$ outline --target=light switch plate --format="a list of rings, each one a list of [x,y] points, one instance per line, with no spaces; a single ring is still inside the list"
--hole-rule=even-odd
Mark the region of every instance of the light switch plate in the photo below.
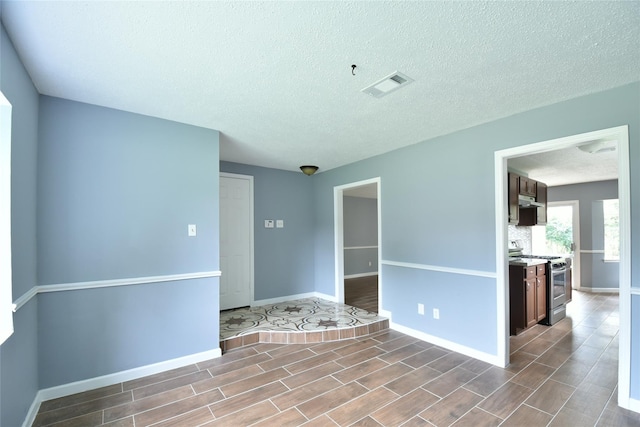
[[[264,227],[267,228],[274,228],[274,220],[265,220],[264,223]]]
[[[197,235],[197,231],[196,226],[195,224],[189,224],[188,227],[188,236],[191,237],[195,236]]]
[[[276,220],[276,228],[284,228],[284,220]]]

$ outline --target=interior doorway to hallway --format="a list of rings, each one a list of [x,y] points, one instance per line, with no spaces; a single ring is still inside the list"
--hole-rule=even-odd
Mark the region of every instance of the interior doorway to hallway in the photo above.
[[[369,180],[356,182],[334,188],[335,260],[336,269],[335,278],[335,295],[337,301],[373,312],[379,312],[382,306],[382,300],[380,296],[381,283],[380,276],[380,228],[379,177]]]

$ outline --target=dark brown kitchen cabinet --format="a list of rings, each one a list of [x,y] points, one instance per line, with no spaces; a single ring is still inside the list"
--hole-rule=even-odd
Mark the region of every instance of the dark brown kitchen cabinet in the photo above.
[[[519,184],[519,194],[523,195],[528,196],[536,197],[537,181],[526,177],[521,176]]]
[[[529,328],[537,323],[537,317],[536,284],[536,277],[525,280],[525,328]]]
[[[538,274],[536,277],[536,324],[546,318],[547,312],[547,295],[546,276],[544,273],[544,265],[542,268],[542,274],[540,274],[538,268]]]
[[[547,185],[541,182],[536,182],[536,202],[542,203],[543,207],[535,207],[521,208],[519,214],[519,225],[523,226],[546,225],[547,221]]]
[[[510,305],[510,334],[514,335],[536,324],[546,318],[546,283],[545,264],[524,267],[511,265],[509,269]]]
[[[519,222],[519,204],[518,200],[519,192],[519,175],[512,173],[508,173],[508,220],[509,224],[513,224],[517,225]]]

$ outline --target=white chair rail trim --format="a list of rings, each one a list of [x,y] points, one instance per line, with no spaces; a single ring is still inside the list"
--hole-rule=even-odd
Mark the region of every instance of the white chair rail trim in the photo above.
[[[41,293],[68,291],[121,286],[125,286],[154,283],[174,281],[179,281],[204,278],[221,277],[221,271],[210,271],[206,272],[199,272],[157,276],[153,276],[107,280],[93,281],[35,286],[13,302],[13,311],[15,312],[24,305],[32,298]]]
[[[448,267],[430,265],[413,263],[401,262],[386,260],[382,260],[381,264],[391,266],[425,270],[442,272],[446,273],[466,275],[493,278],[497,278],[497,274],[494,272],[475,270],[454,268]]]

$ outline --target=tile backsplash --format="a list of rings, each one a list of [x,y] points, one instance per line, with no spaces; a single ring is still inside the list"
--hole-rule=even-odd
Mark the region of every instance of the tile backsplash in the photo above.
[[[509,241],[515,240],[519,241],[519,245],[523,248],[523,253],[528,254],[532,254],[532,229],[531,227],[508,225],[508,237]]]

